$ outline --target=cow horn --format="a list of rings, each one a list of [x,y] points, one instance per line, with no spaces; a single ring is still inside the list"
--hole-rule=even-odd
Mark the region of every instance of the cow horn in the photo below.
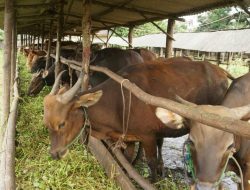
[[[66,104],[72,100],[77,92],[81,86],[82,82],[83,74],[81,73],[77,81],[73,87],[69,90],[63,94],[62,95],[58,95],[57,100],[60,102],[64,104]]]
[[[179,97],[181,96],[176,95],[175,98],[176,101],[185,105],[192,106],[198,106],[196,104],[183,99],[184,98]]]
[[[50,93],[50,95],[55,95],[58,89],[59,89],[59,85],[62,74],[67,70],[64,70],[60,72],[57,77],[55,81],[52,89]]]

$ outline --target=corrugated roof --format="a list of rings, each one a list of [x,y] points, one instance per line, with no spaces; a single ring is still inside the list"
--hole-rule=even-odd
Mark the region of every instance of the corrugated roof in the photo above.
[[[123,25],[125,26],[141,24],[148,21],[161,20],[166,18],[187,15],[192,13],[193,14],[220,7],[236,5],[238,3],[243,3],[247,4],[247,0],[169,0],[97,0],[92,0],[91,13],[93,30],[98,30]],[[17,18],[18,33],[24,33],[28,32],[35,33],[41,33],[41,25],[45,24],[46,32],[49,28],[49,22],[52,18],[56,20],[58,16],[60,4],[60,0],[16,0],[15,6]],[[81,21],[83,14],[83,8],[82,4],[83,0],[65,0],[64,12],[65,14],[64,18],[65,22],[64,29],[66,33],[77,34],[81,34]],[[0,28],[4,28],[3,27],[4,0],[0,0]]]
[[[174,34],[174,38],[173,47],[175,48],[191,50],[196,50],[210,52],[243,52],[250,53],[250,29],[244,29],[240,30],[232,30],[222,31],[210,32],[188,33],[178,33]],[[148,35],[136,38],[133,39],[133,47],[166,47],[166,34],[153,34],[152,35]]]

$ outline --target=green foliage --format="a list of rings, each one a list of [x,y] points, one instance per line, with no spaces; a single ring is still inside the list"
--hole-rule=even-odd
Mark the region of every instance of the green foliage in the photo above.
[[[145,23],[145,24],[137,26],[135,26],[133,34],[133,37],[136,37],[145,35],[150,34],[157,33],[161,32],[158,28],[151,23]],[[116,30],[116,32],[120,35],[124,37],[127,37],[129,31],[127,27],[117,27]],[[161,20],[163,21],[156,21],[155,23],[164,30],[166,31],[167,25],[167,21],[165,20]]]
[[[216,9],[206,13],[208,14],[198,15],[198,21],[200,24],[198,28],[197,27],[197,31],[208,31],[217,30],[234,29],[245,28],[250,27],[250,23],[248,20],[248,15],[243,12],[239,12],[234,14],[232,14],[231,8],[227,7],[227,8]]]
[[[4,31],[0,29],[0,41],[3,41],[4,37]]]
[[[174,28],[174,33],[184,32],[188,32],[188,28],[186,23],[184,22],[179,22],[177,20]]]

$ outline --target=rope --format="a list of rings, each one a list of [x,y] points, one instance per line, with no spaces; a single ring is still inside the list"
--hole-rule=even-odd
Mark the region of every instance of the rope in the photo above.
[[[124,150],[126,147],[126,143],[125,145],[124,140],[128,130],[129,122],[131,107],[131,91],[129,91],[129,95],[128,112],[126,123],[125,124],[126,114],[126,102],[124,93],[123,84],[126,81],[130,81],[127,79],[123,79],[120,84],[121,84],[121,90],[123,105],[123,111],[122,128],[122,134],[119,138],[117,142],[115,144],[114,149],[122,147]]]
[[[233,157],[231,157],[233,161],[234,161],[238,168],[240,173],[241,183],[241,190],[244,190],[244,186],[243,177],[243,173],[241,168],[237,160],[232,156]]]

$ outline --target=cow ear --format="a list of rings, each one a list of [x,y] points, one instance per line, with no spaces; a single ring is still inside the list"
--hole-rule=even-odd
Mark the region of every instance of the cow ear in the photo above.
[[[157,107],[155,111],[155,113],[158,119],[164,124],[168,127],[171,128],[176,129],[180,129],[185,127],[185,119],[181,116],[168,110],[163,108]]]
[[[79,99],[75,102],[74,106],[75,108],[84,107],[89,107],[97,103],[100,99],[102,97],[103,93],[100,89],[99,91],[92,93],[85,94],[79,97]]]

